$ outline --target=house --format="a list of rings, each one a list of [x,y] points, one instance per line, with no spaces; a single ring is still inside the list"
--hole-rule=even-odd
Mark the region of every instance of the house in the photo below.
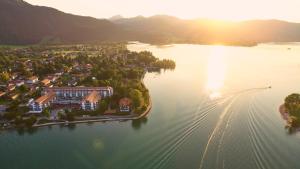
[[[81,101],[81,108],[84,110],[89,110],[91,111],[96,110],[97,106],[98,106],[99,102],[101,99],[101,97],[97,91],[94,91],[92,92]]]
[[[0,91],[0,97],[4,96],[6,93],[7,92]]]
[[[128,98],[123,98],[119,100],[119,111],[122,112],[130,112],[131,110],[132,100]]]
[[[29,78],[28,78],[26,82],[28,84],[34,84],[38,82],[39,81],[38,78],[39,77],[33,76]]]
[[[50,80],[46,78],[47,79],[42,80],[41,82],[43,86],[51,86],[51,81]]]
[[[40,113],[46,108],[50,106],[53,101],[55,101],[56,97],[55,93],[53,92],[49,92],[51,93],[48,93],[29,103],[30,112],[28,113]]]
[[[16,86],[13,84],[8,84],[7,88],[7,92],[8,90],[9,92],[15,90]]]
[[[14,94],[10,95],[11,100],[16,100],[19,96],[19,94]]]

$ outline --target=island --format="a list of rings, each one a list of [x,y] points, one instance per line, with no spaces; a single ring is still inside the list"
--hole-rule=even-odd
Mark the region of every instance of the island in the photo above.
[[[298,130],[300,127],[300,94],[296,93],[295,93],[288,95],[285,99],[284,104],[281,105],[279,109],[280,112],[284,120],[287,122],[286,127],[289,131],[290,132],[298,131]]]
[[[138,52],[128,51],[126,43],[103,43],[99,44],[63,45],[10,46],[0,46],[0,129],[7,129],[40,127],[44,126],[62,124],[66,125],[78,123],[94,122],[96,121],[135,120],[146,116],[150,110],[152,105],[150,96],[148,90],[143,82],[145,73],[155,71],[159,72],[163,69],[175,69],[176,65],[174,61],[166,59],[160,60],[147,51]]]

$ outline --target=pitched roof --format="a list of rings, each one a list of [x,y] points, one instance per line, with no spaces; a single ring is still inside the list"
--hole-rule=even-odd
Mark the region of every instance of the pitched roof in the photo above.
[[[119,100],[119,105],[122,106],[130,106],[132,104],[132,100],[128,98],[123,98]]]
[[[4,96],[6,93],[7,92],[4,92],[0,91],[0,97]]]
[[[49,92],[51,93],[47,93],[47,94],[42,96],[35,100],[35,102],[39,104],[43,104],[48,102],[54,98],[55,97],[55,93],[53,92]]]
[[[41,81],[44,85],[46,85],[50,83],[51,81],[49,79],[45,79]]]
[[[7,88],[10,92],[11,91],[15,89],[17,87],[13,84],[9,84]]]
[[[92,92],[82,100],[85,102],[88,102],[93,103],[98,102],[101,98],[101,97],[98,93],[99,92],[95,91]]]
[[[19,94],[17,94],[9,96],[12,97],[10,98],[14,100],[17,99],[19,96]]]

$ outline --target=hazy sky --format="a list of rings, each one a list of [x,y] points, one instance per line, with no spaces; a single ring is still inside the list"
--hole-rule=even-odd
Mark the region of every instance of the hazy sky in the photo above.
[[[126,17],[130,17],[140,15],[149,16],[159,14],[173,15],[182,18],[209,18],[220,19],[235,20],[258,19],[279,19],[300,22],[300,0],[25,0],[28,2],[37,5],[50,6],[69,13],[91,16],[98,18],[107,18],[119,14]]]

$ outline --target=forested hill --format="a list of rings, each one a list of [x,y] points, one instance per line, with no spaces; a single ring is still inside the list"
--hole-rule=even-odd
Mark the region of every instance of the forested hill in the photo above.
[[[146,18],[141,16],[133,18],[122,18],[112,21],[125,29],[144,35],[138,38],[142,41],[149,42],[174,43],[172,42],[181,43],[185,43],[224,44],[243,45],[270,42],[293,42],[300,41],[300,24],[277,20],[254,20],[239,22],[234,22],[215,20],[201,19],[189,20],[185,20],[170,16],[158,16],[160,15]],[[142,32],[147,32],[143,34]]]
[[[119,16],[111,18],[111,20],[80,16],[65,13],[52,8],[37,6],[32,5],[22,0],[0,0],[0,44],[26,44],[49,43],[86,43],[108,41],[138,41],[157,44],[176,43],[228,44],[231,45],[253,45],[257,43],[270,42],[291,42],[300,41],[300,24],[276,20],[256,20],[240,22],[228,22],[213,20],[206,20],[202,19],[188,20],[181,19],[174,17],[161,15],[150,17],[145,17],[123,18]]]
[[[0,44],[31,44],[47,42],[76,43],[96,41],[113,40],[116,38],[121,39],[121,33],[118,27],[114,24],[107,20],[102,20],[89,17],[78,16],[64,13],[52,8],[35,6],[21,0],[0,0]]]

